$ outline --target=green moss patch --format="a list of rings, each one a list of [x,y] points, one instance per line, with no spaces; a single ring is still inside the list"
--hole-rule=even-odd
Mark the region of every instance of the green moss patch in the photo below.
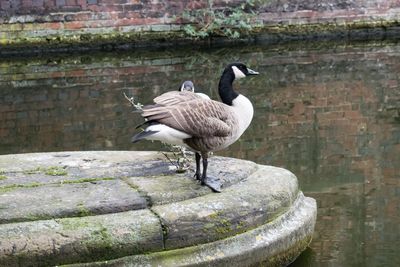
[[[35,183],[23,184],[12,184],[0,187],[0,193],[2,193],[14,190],[18,188],[30,188],[37,187],[42,185],[44,184],[33,182]]]
[[[47,175],[56,176],[64,176],[68,174],[64,167],[57,166],[52,166],[48,167],[38,167],[36,168],[23,171],[23,173],[28,175],[35,174],[43,173]]]
[[[45,172],[46,175],[57,176],[63,176],[68,174],[66,170],[64,168],[60,167],[50,167],[46,169]]]
[[[83,178],[76,180],[63,180],[58,184],[73,184],[89,182],[104,181],[111,180],[115,180],[115,178],[107,177],[101,177],[97,178]]]
[[[80,217],[84,217],[88,216],[93,215],[91,211],[87,208],[85,207],[83,203],[79,203],[77,206],[79,214],[77,215]]]
[[[2,186],[0,186],[0,193],[7,192],[20,188],[30,188],[47,185],[53,185],[72,184],[76,184],[90,182],[113,180],[114,180],[114,178],[106,177],[100,177],[98,178],[84,178],[77,180],[63,180],[59,182],[49,183],[40,183],[36,182],[24,184],[13,184]],[[1,181],[1,177],[0,175],[0,179]]]

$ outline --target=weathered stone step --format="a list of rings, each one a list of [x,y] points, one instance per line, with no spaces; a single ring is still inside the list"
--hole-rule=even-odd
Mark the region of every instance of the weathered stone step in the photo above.
[[[147,207],[147,200],[139,193],[120,180],[97,180],[93,182],[70,183],[64,184],[45,184],[41,186],[17,187],[6,187],[0,195],[0,223],[5,223],[25,221],[31,221],[44,219],[94,215],[120,212],[130,210],[143,209]]]
[[[283,169],[269,166],[260,166],[258,170],[252,174],[243,182],[232,186],[226,189],[220,194],[210,194],[201,197],[159,206],[155,206],[151,209],[161,218],[164,225],[168,230],[168,234],[165,243],[166,249],[172,249],[190,246],[209,242],[225,238],[252,229],[269,222],[289,210],[298,196],[298,186],[296,177],[288,171]]]
[[[285,266],[292,262],[308,245],[311,241],[316,218],[316,203],[314,199],[306,197],[301,194],[289,211],[272,221],[257,228],[222,240],[195,246],[172,250],[138,255],[124,257],[113,260],[91,263],[66,265],[70,267],[109,266],[117,267],[128,266],[198,266],[228,266],[232,267],[255,266]]]
[[[97,152],[76,152],[36,153],[12,155],[0,155],[0,171],[3,179],[0,179],[0,223],[31,221],[35,220],[112,213],[145,208],[149,205],[170,203],[205,195],[211,192],[208,188],[201,186],[192,179],[193,174],[189,172],[185,174],[177,174],[168,167],[172,166],[161,153],[148,152],[106,151]],[[217,175],[223,180],[223,185],[227,187],[244,179],[257,169],[257,165],[251,162],[225,158],[214,157],[215,165],[210,167],[210,173]],[[220,165],[231,165],[231,168],[225,168],[221,171],[216,168]]]
[[[40,153],[0,156],[0,168],[3,178],[0,182],[0,249],[0,266],[31,266],[73,264],[93,264],[123,266],[160,265],[167,266],[222,265],[231,264],[229,259],[248,265],[259,262],[282,263],[291,260],[306,247],[311,238],[315,222],[316,208],[314,199],[305,198],[299,190],[296,177],[285,169],[260,165],[247,161],[217,157],[211,159],[210,173],[221,178],[224,186],[222,193],[214,193],[193,179],[193,172],[175,174],[170,170],[168,161],[157,152],[85,152]]]
[[[112,258],[163,250],[163,234],[158,218],[148,210],[138,210],[112,214],[74,218],[70,218],[6,224],[0,225],[0,266],[48,266],[78,262],[89,262]]]

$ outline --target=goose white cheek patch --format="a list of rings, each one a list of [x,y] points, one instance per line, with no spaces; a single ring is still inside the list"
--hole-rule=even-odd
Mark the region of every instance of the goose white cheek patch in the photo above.
[[[246,75],[240,70],[235,66],[232,66],[232,69],[234,73],[236,79],[238,79],[246,77]]]

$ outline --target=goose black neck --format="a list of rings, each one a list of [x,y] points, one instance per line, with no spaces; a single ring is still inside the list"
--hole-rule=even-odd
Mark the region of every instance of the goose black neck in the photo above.
[[[224,103],[228,105],[232,105],[233,100],[238,96],[238,92],[237,94],[233,89],[232,84],[235,78],[235,77],[231,69],[225,69],[220,79],[219,84],[219,94],[222,101]]]

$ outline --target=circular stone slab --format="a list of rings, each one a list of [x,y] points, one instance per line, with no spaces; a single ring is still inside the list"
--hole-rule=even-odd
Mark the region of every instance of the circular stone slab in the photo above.
[[[118,151],[37,153],[0,156],[0,266],[45,265],[73,264],[79,266],[227,266],[250,266],[256,264],[279,266],[291,262],[306,248],[312,237],[316,218],[316,204],[314,199],[305,197],[298,189],[297,178],[290,172],[281,168],[259,165],[249,161],[219,157],[211,157],[209,167],[209,174],[222,180],[222,193],[214,193],[207,187],[200,186],[193,176],[193,169],[181,174],[176,174],[171,164],[163,154],[154,152]]]

